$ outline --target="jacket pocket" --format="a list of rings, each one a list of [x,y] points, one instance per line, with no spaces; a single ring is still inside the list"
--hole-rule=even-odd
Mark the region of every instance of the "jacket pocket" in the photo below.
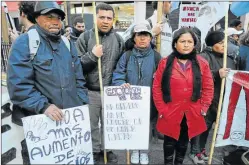
[[[195,103],[193,107],[193,110],[197,116],[202,116],[201,112],[202,108],[202,107],[200,103]]]
[[[51,71],[52,70],[53,58],[52,56],[48,56],[40,57],[36,56],[38,57],[34,60],[34,65],[41,70],[47,71]]]

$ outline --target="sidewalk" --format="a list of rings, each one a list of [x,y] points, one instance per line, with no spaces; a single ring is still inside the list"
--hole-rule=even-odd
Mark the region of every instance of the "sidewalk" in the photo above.
[[[164,164],[163,155],[163,140],[158,140],[158,141],[157,145],[153,139],[153,141],[151,146],[150,157],[150,163],[148,164]],[[213,155],[213,160],[212,164],[222,164],[222,157],[223,157],[221,148],[215,148],[215,151]],[[113,151],[114,153],[118,155],[118,160],[119,160],[118,164],[127,164],[126,159],[127,161],[126,155],[126,151]],[[193,164],[192,160],[188,157],[188,156],[190,149],[190,143],[188,146],[188,150],[185,156],[185,158],[183,164]],[[211,145],[213,130],[212,131],[210,134],[211,136],[208,137],[207,152],[208,154]],[[131,153],[133,151],[130,151],[130,155]]]

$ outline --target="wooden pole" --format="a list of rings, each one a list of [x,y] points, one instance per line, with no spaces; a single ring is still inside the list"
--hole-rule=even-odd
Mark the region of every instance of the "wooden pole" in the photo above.
[[[127,165],[130,165],[130,153],[128,149],[126,155],[127,153]]]
[[[98,63],[99,79],[100,86],[101,102],[103,108],[103,88],[102,73],[101,62],[101,58],[102,57],[98,58]],[[95,33],[96,41],[96,45],[99,45],[99,37],[98,33],[97,20],[96,7],[95,2],[92,2],[93,9],[94,23]],[[104,163],[107,164],[107,156],[105,148],[104,151]],[[102,111],[102,116],[104,117],[103,113]],[[105,137],[103,134],[104,138],[105,140]]]
[[[216,137],[220,120],[221,109],[223,101],[224,90],[225,86],[225,78],[222,78],[221,88],[219,102],[217,114],[215,125],[215,127],[212,140],[210,151],[210,155],[209,157],[208,164],[211,165],[212,161],[213,154],[214,152],[214,148],[216,140]],[[226,68],[227,64],[227,37],[228,21],[228,12],[226,12],[225,19],[225,31],[224,48],[223,64],[223,68]]]
[[[82,0],[82,18],[84,18],[84,2]]]
[[[63,5],[64,3],[64,8],[65,18],[65,22],[67,26],[68,24],[68,19],[67,6],[67,1],[64,1]]]
[[[162,22],[162,18],[163,6],[163,1],[158,1],[157,10],[157,23],[161,23]],[[159,34],[156,39],[156,44],[157,52],[159,52],[160,54],[161,44],[161,34]]]
[[[1,26],[2,24],[2,32],[1,32],[3,39],[3,41],[9,43],[8,27],[8,25],[5,12],[4,11],[3,9],[1,12],[1,17],[2,21]]]

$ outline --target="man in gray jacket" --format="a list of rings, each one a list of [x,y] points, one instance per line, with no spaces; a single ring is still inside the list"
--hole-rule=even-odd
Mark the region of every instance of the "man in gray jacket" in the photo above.
[[[7,77],[8,90],[11,101],[20,108],[14,109],[12,115],[12,121],[18,125],[22,125],[21,118],[27,116],[40,114],[44,114],[53,120],[62,120],[63,116],[61,109],[69,108],[83,105],[83,104],[88,103],[87,90],[85,87],[85,81],[81,65],[77,55],[77,51],[73,44],[69,42],[71,50],[70,51],[63,40],[62,40],[60,31],[62,27],[62,21],[65,17],[65,13],[61,10],[55,1],[38,1],[35,6],[35,17],[37,23],[32,30],[36,30],[40,38],[31,44],[32,45],[37,44],[39,41],[37,52],[33,55],[29,45],[30,35],[26,33],[18,37],[12,46],[9,59]],[[25,139],[22,143],[22,152],[24,157],[24,165],[29,163],[26,143]]]
[[[100,92],[100,88],[98,72],[98,66],[97,64],[98,58],[101,58],[102,68],[102,72],[103,86],[107,86],[111,85],[112,79],[112,75],[118,61],[122,54],[124,47],[123,41],[119,35],[114,32],[112,26],[113,26],[114,12],[113,8],[109,5],[104,3],[100,3],[96,8],[97,16],[97,25],[99,33],[100,45],[96,45],[95,33],[94,28],[81,34],[76,43],[76,46],[78,50],[78,54],[81,58],[82,65],[84,70],[84,74],[86,75],[86,79],[89,97],[89,105],[91,126],[92,142],[93,146],[94,158],[94,163],[97,164],[100,160],[100,158],[103,154],[103,137],[100,136],[103,135],[103,123],[102,108]],[[114,163],[117,162],[117,156],[110,151],[106,153],[107,155],[108,162]],[[101,120],[101,135],[99,129],[99,120]]]

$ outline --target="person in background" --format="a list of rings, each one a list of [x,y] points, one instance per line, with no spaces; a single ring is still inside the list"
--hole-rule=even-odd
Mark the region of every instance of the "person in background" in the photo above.
[[[202,48],[201,41],[201,32],[197,27],[193,27],[192,30],[196,35],[198,40],[196,47],[197,53],[200,53]]]
[[[81,58],[82,67],[83,67],[86,77],[89,99],[89,107],[90,119],[93,150],[94,163],[97,164],[100,162],[100,159],[103,155],[104,146],[103,131],[103,116],[102,118],[103,109],[101,101],[98,65],[98,58],[101,58],[102,68],[102,72],[103,86],[107,86],[111,85],[112,81],[113,72],[115,68],[117,63],[123,52],[124,48],[124,43],[121,37],[113,31],[113,21],[115,17],[114,9],[109,4],[101,3],[96,6],[97,20],[97,25],[100,43],[100,45],[96,45],[95,32],[94,28],[81,34],[76,43],[78,54]],[[107,149],[107,158],[109,163],[114,163],[118,162],[117,156],[111,151]],[[101,128],[99,128],[99,121],[101,121]]]
[[[115,25],[115,29],[118,29],[116,30],[120,29],[120,21],[118,20],[116,20]]]
[[[70,38],[75,44],[78,38],[85,30],[85,24],[83,19],[82,16],[79,16],[75,17],[75,18],[73,22],[72,32],[70,36]]]
[[[238,31],[242,30],[242,22],[241,21],[237,19],[233,19],[233,21],[232,19],[229,25],[229,27],[236,29]]]
[[[64,30],[64,34],[63,35],[69,39],[70,39],[70,35],[72,32],[72,27],[70,25],[66,25]]]
[[[249,31],[246,32],[246,33],[242,35],[239,42],[240,42],[239,55],[237,69],[240,70],[249,71]]]
[[[161,23],[157,23],[157,7],[158,3],[157,1],[153,1],[152,4],[154,11],[152,16],[147,19],[150,24],[151,26],[152,24],[152,30],[153,38],[155,35],[155,37],[161,34],[161,46],[160,53],[162,57],[165,57],[171,54],[172,50],[171,46],[172,42],[172,28],[169,23],[169,19],[168,15],[170,14],[171,8],[171,1],[163,1],[163,10],[162,21]]]
[[[158,23],[157,22],[157,1],[153,1],[152,4],[154,11],[153,15],[147,19],[147,24],[151,26],[152,30],[152,34],[153,38],[151,44],[154,49],[155,45],[156,38],[160,33],[161,35],[161,48],[160,53],[162,57],[164,57],[168,55],[172,52],[171,46],[172,40],[172,29],[169,23],[168,16],[171,10],[171,1],[164,1],[163,4],[163,9],[162,22]],[[122,36],[124,38],[125,44],[125,49],[128,50],[132,50],[132,49],[134,45],[133,41],[131,39],[133,33],[133,29],[135,24],[134,22],[124,33]]]
[[[227,77],[227,76],[230,70],[231,69],[235,69],[235,64],[233,60],[229,55],[227,58],[227,68],[223,68],[223,64],[224,44],[224,39],[225,37],[224,32],[220,31],[213,31],[208,34],[205,40],[207,47],[202,51],[200,55],[205,58],[208,62],[211,70],[214,84],[214,97],[205,118],[207,127],[207,131],[206,131],[196,138],[192,139],[191,146],[191,152],[189,156],[193,160],[194,164],[204,164],[204,161],[208,161],[208,156],[206,152],[205,145],[206,145],[208,136],[213,124],[216,120],[217,111],[218,107],[219,100],[221,87],[221,79]]]
[[[161,58],[160,54],[152,49],[150,44],[152,37],[151,27],[145,23],[137,23],[134,28],[134,32],[132,38],[134,42],[134,48],[130,51],[126,51],[122,56],[118,62],[116,68],[113,73],[112,85],[119,85],[128,88],[132,85],[147,86],[152,87],[153,77],[155,71],[158,63]],[[131,164],[149,164],[149,160],[148,151],[136,150],[131,153]],[[153,108],[152,105],[151,103],[151,108]],[[155,59],[159,59],[158,61]],[[150,130],[149,132],[151,132],[151,128]]]
[[[242,29],[241,31],[239,31],[234,28],[228,28],[227,32],[228,38],[228,43],[227,41],[228,45],[227,50],[228,50],[227,55],[229,56],[236,62],[237,57],[239,54],[239,36],[243,33]]]
[[[35,21],[34,14],[33,16],[35,2],[33,1],[21,1],[18,3],[20,15],[19,17],[20,25],[23,26],[24,26],[24,32],[28,31],[35,23]],[[14,30],[9,29],[9,33],[11,40],[12,44],[14,42],[19,35],[17,31],[12,31]]]
[[[214,89],[211,71],[207,62],[204,58],[197,55],[195,47],[197,43],[197,39],[196,36],[190,28],[181,28],[174,32],[172,46],[173,52],[166,58],[162,59],[155,74],[153,85],[153,98],[159,114],[157,124],[157,128],[160,133],[164,134],[164,142],[163,146],[164,152],[164,164],[176,164],[174,165],[182,164],[185,156],[189,140],[199,135],[207,130],[206,124],[204,118],[212,101]]]

